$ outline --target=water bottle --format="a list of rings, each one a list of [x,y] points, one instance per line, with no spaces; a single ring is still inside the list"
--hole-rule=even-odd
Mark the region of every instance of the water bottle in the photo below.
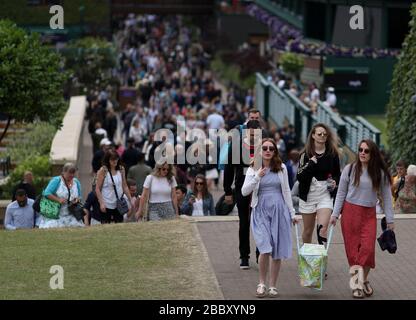
[[[327,190],[330,192],[332,192],[334,188],[333,187],[333,183],[334,179],[333,181],[332,176],[333,175],[329,174],[327,180],[326,179],[327,185]]]

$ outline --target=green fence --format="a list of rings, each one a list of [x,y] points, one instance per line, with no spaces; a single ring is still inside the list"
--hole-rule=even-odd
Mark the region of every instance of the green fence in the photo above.
[[[308,134],[312,126],[317,123],[324,123],[337,133],[341,143],[345,145],[355,152],[359,141],[363,139],[370,139],[380,146],[380,136],[381,132],[362,117],[358,115],[355,119],[349,116],[342,116],[337,113],[333,112],[331,108],[319,101],[316,114],[312,114],[311,110],[296,96],[288,90],[281,90],[273,83],[266,80],[261,74],[256,73],[256,105],[263,115],[266,121],[274,123],[280,127],[286,123],[294,125],[299,146],[305,144],[307,140]]]

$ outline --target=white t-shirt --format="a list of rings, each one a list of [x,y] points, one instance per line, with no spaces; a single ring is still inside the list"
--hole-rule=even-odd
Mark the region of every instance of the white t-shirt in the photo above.
[[[327,96],[326,102],[330,105],[328,106],[334,107],[336,106],[337,100],[336,95],[333,93],[329,93]]]
[[[143,187],[149,189],[149,195],[150,193],[149,202],[152,203],[163,203],[167,202],[172,201],[171,195],[172,193],[172,188],[176,188],[177,184],[175,177],[172,177],[172,181],[170,184],[166,177],[157,177],[152,175],[148,175],[145,180]]]
[[[212,114],[211,114],[208,116],[206,121],[209,129],[220,129],[224,127],[225,121],[224,123],[224,118],[220,115],[216,113]]]
[[[312,90],[314,91],[312,91],[310,96],[312,101],[318,101],[320,97],[320,93],[318,89],[316,88],[314,89]]]
[[[193,209],[192,216],[204,216],[203,209],[203,199],[196,199],[193,205]]]

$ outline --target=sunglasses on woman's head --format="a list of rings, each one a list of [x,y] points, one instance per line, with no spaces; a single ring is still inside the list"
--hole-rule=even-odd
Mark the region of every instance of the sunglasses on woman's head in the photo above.
[[[274,152],[275,150],[274,146],[264,146],[263,145],[262,150],[265,151],[269,150],[270,152]]]
[[[205,183],[201,182],[195,182],[196,185],[203,185]]]
[[[358,149],[359,153],[365,152],[363,153],[368,154],[370,153],[370,150],[368,149],[360,148]]]
[[[327,133],[323,132],[319,132],[321,133],[316,133],[316,135],[322,137],[326,137],[327,135]]]

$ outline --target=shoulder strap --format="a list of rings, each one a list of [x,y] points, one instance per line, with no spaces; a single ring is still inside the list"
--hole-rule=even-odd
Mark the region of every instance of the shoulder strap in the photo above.
[[[111,173],[111,170],[108,170],[109,173],[112,181],[113,186],[117,200],[119,200],[119,198],[116,188],[115,183],[113,177]]]
[[[67,202],[69,203],[70,202],[70,198],[71,194],[70,189],[67,183],[66,182],[66,181],[63,175],[61,176],[68,190],[68,198]]]
[[[351,162],[348,174],[349,179],[350,178],[352,170],[353,165]]]

